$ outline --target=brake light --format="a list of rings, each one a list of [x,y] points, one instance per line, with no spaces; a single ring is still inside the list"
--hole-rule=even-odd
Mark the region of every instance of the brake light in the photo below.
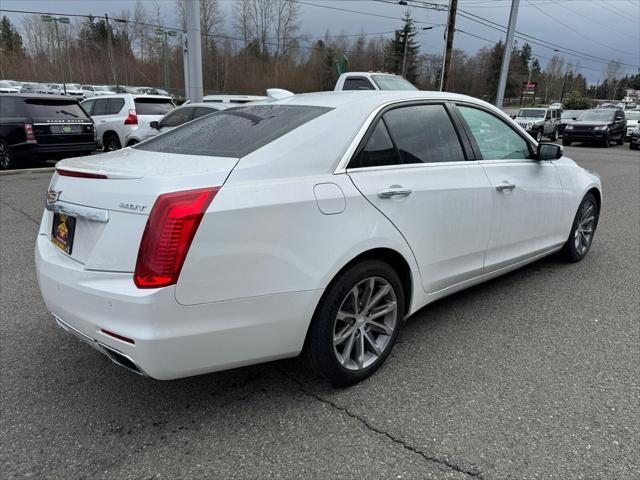
[[[125,125],[138,125],[138,122],[137,113],[135,109],[130,109],[127,117],[124,122]]]
[[[74,177],[80,178],[101,179],[107,179],[108,177],[103,174],[99,174],[69,170],[61,169],[56,169],[56,173],[61,176]]]
[[[24,129],[25,127],[25,131],[26,141],[29,142],[34,142],[36,141],[34,132],[32,124],[25,124]]]
[[[189,248],[205,212],[221,187],[214,187],[202,189],[169,193],[160,195],[156,201],[149,216],[142,238],[138,254],[134,277],[134,283],[139,288],[157,288],[175,284],[177,281]]]

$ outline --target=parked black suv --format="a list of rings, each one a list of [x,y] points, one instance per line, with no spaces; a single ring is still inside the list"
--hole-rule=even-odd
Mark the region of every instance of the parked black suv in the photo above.
[[[12,168],[18,165],[19,161],[26,158],[32,159],[43,158],[58,158],[88,154],[97,148],[93,121],[86,113],[75,99],[63,96],[12,94],[0,94],[0,170]]]
[[[624,141],[625,119],[624,112],[620,110],[606,109],[595,109],[587,110],[580,114],[575,121],[567,124],[563,133],[563,145],[567,146],[574,142],[596,143],[606,147],[610,145],[611,141],[616,141],[617,145],[622,145]]]

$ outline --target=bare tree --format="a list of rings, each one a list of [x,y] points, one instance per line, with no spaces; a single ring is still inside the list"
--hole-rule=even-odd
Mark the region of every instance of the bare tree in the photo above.
[[[607,84],[607,91],[606,95],[612,99],[616,98],[616,93],[618,86],[619,80],[622,76],[624,69],[623,65],[619,61],[613,60],[606,65],[604,72],[604,74]],[[612,95],[609,94],[612,90]]]
[[[285,0],[274,0],[272,12],[272,21],[274,32],[276,39],[275,57],[288,56],[291,45],[296,41],[295,35],[299,30],[299,22],[300,8],[298,3]]]
[[[234,2],[233,13],[233,28],[242,36],[244,43],[244,48],[246,48],[251,40],[253,40],[255,33],[252,29],[251,14],[251,0],[237,0]]]

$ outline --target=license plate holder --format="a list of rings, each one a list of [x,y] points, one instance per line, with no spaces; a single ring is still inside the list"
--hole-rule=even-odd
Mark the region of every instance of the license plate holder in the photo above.
[[[62,213],[54,212],[52,225],[51,240],[56,246],[69,255],[72,253],[76,224],[76,218]]]

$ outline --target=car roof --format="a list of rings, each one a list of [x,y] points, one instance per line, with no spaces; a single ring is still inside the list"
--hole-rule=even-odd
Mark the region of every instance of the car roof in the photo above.
[[[315,106],[333,108],[337,108],[348,104],[374,108],[382,104],[399,101],[426,100],[457,101],[463,101],[492,106],[486,102],[473,97],[454,93],[433,91],[410,90],[396,91],[382,90],[378,91],[369,90],[365,91],[333,91],[299,94],[278,100],[273,100],[261,104],[274,104]]]
[[[117,98],[124,98],[131,97],[134,99],[140,98],[151,99],[166,99],[171,100],[171,97],[168,96],[158,95],[132,94],[133,93],[115,93],[107,95],[101,95],[98,97],[90,97],[82,101],[102,99]]]

